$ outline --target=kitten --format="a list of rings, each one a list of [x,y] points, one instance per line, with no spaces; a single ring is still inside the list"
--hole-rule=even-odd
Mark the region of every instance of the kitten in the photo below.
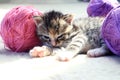
[[[73,16],[70,14],[64,14],[60,12],[55,11],[51,11],[41,16],[35,16],[33,17],[36,25],[37,27],[36,31],[39,38],[43,43],[43,46],[39,47],[35,47],[31,50],[30,51],[30,55],[34,57],[41,57],[50,55],[55,54],[58,60],[63,61],[67,61],[71,59],[79,53],[87,53],[88,56],[92,57],[96,57],[104,55],[108,53],[109,51],[105,44],[100,35],[100,28],[104,19],[105,18],[97,18],[99,17],[93,18],[89,17],[87,18],[83,18],[72,21],[73,20]]]

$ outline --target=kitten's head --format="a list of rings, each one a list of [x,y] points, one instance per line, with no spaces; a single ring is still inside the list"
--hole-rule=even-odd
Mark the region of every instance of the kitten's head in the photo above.
[[[53,11],[49,11],[51,12],[48,12],[41,16],[35,16],[33,17],[37,27],[37,35],[39,36],[40,40],[42,40],[44,44],[45,44],[52,47],[61,47],[65,40],[67,40],[69,37],[69,35],[73,27],[72,28],[71,23],[73,16],[69,14],[65,14],[65,15],[59,12]]]

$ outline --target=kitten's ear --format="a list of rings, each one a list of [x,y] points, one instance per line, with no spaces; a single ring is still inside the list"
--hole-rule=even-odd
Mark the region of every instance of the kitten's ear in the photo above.
[[[73,19],[73,15],[71,14],[65,14],[63,18],[67,23],[71,24],[71,23]]]
[[[43,16],[33,16],[34,21],[36,25],[38,25],[43,21],[43,17],[42,19]]]

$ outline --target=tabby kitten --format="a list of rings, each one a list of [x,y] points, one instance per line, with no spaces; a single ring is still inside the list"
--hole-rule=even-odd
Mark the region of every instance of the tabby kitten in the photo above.
[[[73,20],[73,16],[70,14],[64,14],[60,12],[55,11],[51,11],[41,16],[35,16],[33,17],[37,27],[36,31],[39,38],[43,43],[43,46],[34,47],[31,51],[30,49],[30,55],[34,57],[41,57],[50,55],[55,54],[58,60],[65,61],[72,59],[75,56],[79,53],[87,53],[88,56],[92,57],[96,57],[104,55],[109,52],[109,51],[105,44],[100,35],[100,27],[102,24],[102,20],[103,22],[104,18],[97,18],[99,17],[93,18],[89,17],[87,18],[83,18],[72,21]]]

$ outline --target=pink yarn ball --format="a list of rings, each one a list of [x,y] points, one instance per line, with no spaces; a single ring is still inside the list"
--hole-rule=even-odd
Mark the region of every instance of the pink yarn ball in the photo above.
[[[27,51],[34,47],[34,46],[41,45],[41,43],[36,34],[36,27],[32,17],[38,15],[42,15],[42,13],[35,9],[31,7],[19,6],[20,7],[16,7],[11,10],[6,14],[1,23],[1,26],[0,31],[2,32],[0,32],[5,45],[10,49],[13,51],[20,52]]]

